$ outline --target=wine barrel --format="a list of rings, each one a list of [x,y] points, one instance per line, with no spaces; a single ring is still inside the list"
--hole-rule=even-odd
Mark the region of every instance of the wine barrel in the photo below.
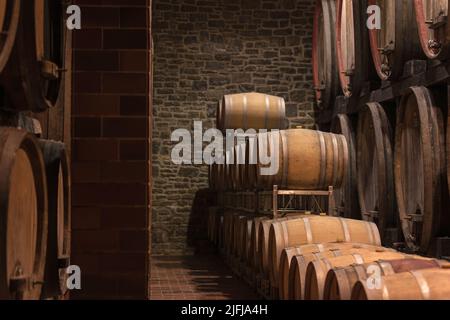
[[[394,192],[393,164],[391,128],[386,115],[382,107],[377,103],[368,103],[359,116],[357,135],[357,177],[358,193],[362,216],[364,220],[375,222],[379,229],[383,239],[386,228],[394,226],[395,198]]]
[[[450,53],[450,43],[449,39],[450,33],[450,25],[448,22],[448,0],[414,0],[415,13],[418,29],[421,44],[424,52],[428,58],[444,60],[448,58]]]
[[[2,35],[2,39],[0,42],[0,74],[8,62],[13,48],[16,37],[20,16],[22,1],[20,0],[6,0],[0,2],[0,28]]]
[[[312,261],[319,261],[326,258],[341,257],[351,254],[369,254],[375,252],[383,253],[386,252],[395,252],[395,250],[388,249],[380,247],[368,248],[357,247],[338,251],[327,251],[303,255],[297,255],[292,258],[289,273],[289,283],[288,288],[289,300],[305,300],[305,290],[306,274],[307,268]]]
[[[259,230],[260,226],[263,221],[270,220],[270,218],[265,216],[261,216],[263,217],[258,217],[253,219],[253,224],[252,224],[250,245],[248,253],[247,261],[249,262],[249,266],[253,268],[257,273],[260,269],[260,258],[258,250],[259,250]]]
[[[233,235],[234,229],[233,231],[234,225],[233,226],[234,217],[239,214],[233,211],[225,211],[224,215],[223,230],[224,251],[228,256],[231,255],[233,243]]]
[[[16,38],[17,39],[8,63],[0,80],[1,85],[5,88],[7,107],[16,110],[30,110],[39,112],[55,106],[61,101],[64,95],[64,73],[69,66],[65,66],[66,51],[71,47],[67,38],[69,32],[65,21],[66,9],[71,1],[49,0],[21,1],[20,20]]]
[[[279,276],[279,269],[282,250],[286,248],[296,246],[308,244],[343,242],[351,242],[375,245],[377,246],[381,245],[380,236],[377,227],[372,223],[341,218],[322,216],[307,216],[286,221],[273,222],[270,226],[268,245],[268,270],[271,281],[276,282]]]
[[[415,19],[414,7],[409,1],[399,0],[368,0],[368,5],[378,5],[381,9],[381,29],[373,28],[369,29],[371,52],[376,71],[382,80],[394,80],[398,79],[402,76],[404,64],[410,60],[426,58],[421,48],[417,26]]]
[[[248,251],[250,247],[251,236],[251,232],[253,220],[255,217],[252,215],[247,215],[244,219],[240,220],[240,225],[239,230],[238,241],[237,256],[242,263],[248,263],[247,259],[248,255]]]
[[[299,255],[321,254],[326,252],[330,254],[321,255],[322,257],[331,256],[336,256],[360,252],[362,250],[375,250],[381,247],[372,245],[349,243],[326,243],[322,244],[313,244],[287,248],[282,251],[280,262],[280,269],[278,283],[280,300],[289,300],[289,277],[291,262],[293,257]]]
[[[258,188],[257,181],[257,165],[259,157],[258,154],[258,135],[250,136],[247,140],[245,152],[246,152],[246,157],[247,161],[245,171],[245,177],[246,185],[249,190],[253,190]]]
[[[42,294],[42,298],[46,299],[66,294],[67,290],[66,282],[67,278],[66,268],[70,265],[71,233],[71,206],[70,175],[69,158],[64,143],[42,140],[39,143],[43,154],[46,170],[48,197],[48,232],[46,256],[45,279]]]
[[[397,201],[405,241],[411,249],[427,253],[432,240],[444,227],[444,221],[441,195],[445,180],[441,177],[445,169],[445,149],[443,117],[439,108],[435,106],[430,91],[424,87],[412,87],[402,98],[398,109],[395,145],[395,181]]]
[[[385,276],[415,270],[446,267],[450,266],[449,262],[433,259],[428,260],[422,259],[403,259],[399,260],[382,260],[362,265],[353,265],[345,267],[331,269],[326,276],[324,290],[324,300],[350,300],[352,291],[353,288],[358,281],[366,281],[370,276],[369,271],[379,270],[379,274],[375,274],[378,276]]]
[[[335,41],[335,31],[336,11],[335,0],[317,0],[315,9],[313,27],[313,47],[312,52],[313,82],[316,95],[316,99],[319,109],[324,109],[331,108],[334,104],[333,100],[340,94],[339,78],[336,60]]]
[[[301,129],[293,129],[284,131],[267,133],[267,138],[270,142],[274,141],[274,152],[278,152],[278,155],[275,154],[271,162],[272,168],[276,169],[276,163],[274,166],[274,161],[278,160],[278,172],[274,175],[269,175],[264,178],[265,187],[270,190],[275,184],[282,188],[291,189],[314,190],[328,190],[330,186],[338,188],[340,187],[344,178],[349,156],[347,141],[344,136],[317,131]],[[271,166],[269,165],[264,165],[258,164],[258,171]],[[264,134],[260,134],[259,139],[264,139]],[[259,171],[257,175],[262,175],[263,171]],[[276,149],[277,145],[278,140],[278,149]]]
[[[376,72],[370,57],[370,47],[368,30],[366,25],[367,15],[367,0],[352,1],[350,0],[336,0],[336,50],[339,78],[342,90],[345,96],[359,96],[364,86],[367,82],[376,78]]]
[[[38,144],[34,137],[24,131],[8,128],[0,128],[0,228],[2,236],[0,242],[1,262],[0,273],[0,299],[39,299],[41,295],[46,257],[48,211],[47,202],[47,188],[43,156]]]
[[[219,130],[234,129],[241,129],[245,130],[250,129],[282,129],[286,128],[286,113],[285,102],[284,98],[258,93],[253,92],[247,93],[228,95],[224,95],[222,103],[218,105],[221,109],[218,113],[219,117],[217,126]]]
[[[323,296],[326,275],[331,268],[344,267],[356,264],[363,264],[373,262],[379,260],[394,260],[411,258],[412,256],[397,252],[383,251],[385,252],[362,252],[355,254],[331,258],[326,258],[309,262],[307,267],[304,285],[305,285],[305,300],[323,300],[324,294]]]
[[[276,222],[287,221],[294,219],[299,219],[297,218],[304,216],[299,214],[293,214],[293,215],[278,219],[262,220],[259,225],[258,231],[256,256],[257,266],[257,271],[265,276],[269,276],[269,271],[268,267],[269,263],[269,236],[271,224]]]
[[[248,217],[244,214],[239,213],[241,214],[236,215],[233,220],[233,233],[232,256],[233,256],[239,259],[240,257],[239,253],[240,253],[242,242],[241,244],[242,238],[242,229]]]
[[[375,288],[368,288],[366,281],[358,281],[352,291],[352,300],[450,300],[450,286],[444,284],[450,283],[450,270],[446,269],[426,269],[424,270],[417,270],[385,276],[379,289]]]
[[[341,216],[347,218],[360,218],[360,210],[357,198],[357,184],[356,161],[356,148],[355,134],[348,116],[340,113],[333,121],[331,131],[334,133],[343,135],[347,141],[349,153],[349,159],[342,185],[339,189],[334,189],[334,198],[336,206],[336,212]]]

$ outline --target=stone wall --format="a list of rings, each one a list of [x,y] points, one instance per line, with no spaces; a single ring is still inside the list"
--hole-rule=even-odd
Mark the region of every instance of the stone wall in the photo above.
[[[314,0],[156,0],[153,6],[154,76],[153,183],[153,225],[152,230],[153,254],[184,254],[194,252],[194,248],[205,239],[205,207],[207,203],[202,196],[202,190],[208,186],[207,168],[203,166],[178,166],[171,163],[170,156],[172,144],[170,138],[173,130],[179,128],[192,129],[194,120],[202,120],[204,129],[214,126],[217,100],[225,94],[253,91],[282,96],[286,99],[287,113],[291,126],[313,126],[313,100],[311,58],[312,36],[312,25],[314,6]]]

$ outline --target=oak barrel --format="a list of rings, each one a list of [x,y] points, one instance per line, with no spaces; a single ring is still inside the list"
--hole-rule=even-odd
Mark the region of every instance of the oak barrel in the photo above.
[[[249,248],[247,260],[249,264],[255,271],[259,271],[260,267],[259,266],[260,259],[258,249],[259,251],[259,230],[260,226],[263,221],[270,220],[270,218],[265,216],[261,216],[263,217],[258,217],[253,219],[253,222],[251,230],[250,241],[250,246]]]
[[[360,253],[343,256],[323,259],[312,261],[308,264],[305,279],[305,300],[323,300],[325,280],[327,274],[332,268],[349,266],[356,264],[363,264],[373,262],[379,260],[385,260],[404,259],[411,258],[412,256],[397,252],[392,252],[388,251],[378,252],[361,252]]]
[[[20,0],[5,0],[0,2],[0,31],[2,35],[0,42],[0,74],[8,62],[13,48],[16,37],[20,16],[22,1]]]
[[[336,96],[340,93],[338,69],[337,69],[335,45],[335,32],[336,8],[334,0],[317,0],[315,9],[313,27],[313,48],[312,55],[313,77],[314,87],[316,95],[316,99],[319,109],[323,109],[332,108]]]
[[[356,152],[356,142],[355,133],[349,117],[343,114],[339,114],[335,118],[332,124],[331,132],[338,134],[342,134],[345,138],[347,142],[349,153],[349,157],[346,170],[346,173],[344,177],[343,182],[340,188],[334,190],[334,196],[336,207],[336,211],[341,216],[347,218],[360,218],[360,210],[357,195],[358,190],[357,189]]]
[[[280,300],[289,300],[289,275],[292,258],[299,255],[320,254],[327,252],[332,256],[336,256],[351,253],[356,253],[362,250],[375,250],[380,248],[379,246],[351,243],[326,243],[322,244],[313,244],[287,248],[282,251],[280,262],[280,269],[278,283]],[[324,257],[329,255],[323,255]]]
[[[352,291],[352,300],[450,300],[450,286],[444,284],[450,283],[450,269],[426,269],[424,270],[417,270],[395,274],[383,277],[382,285],[378,288],[368,288],[366,281],[358,281]]]
[[[449,0],[414,0],[415,13],[421,45],[426,56],[431,59],[439,59],[444,60],[448,58],[450,53],[450,25],[448,22],[448,18]]]
[[[397,114],[397,123],[395,145],[395,179],[397,202],[405,241],[412,250],[419,250],[423,253],[427,253],[432,240],[443,230],[445,219],[443,206],[441,194],[445,183],[443,176],[445,169],[445,138],[443,119],[440,109],[435,105],[430,91],[424,87],[413,87],[402,97]]]
[[[262,179],[266,189],[272,189],[274,185],[288,189],[317,190],[328,190],[330,186],[338,188],[340,187],[344,178],[348,162],[349,154],[347,141],[343,135],[339,135],[312,130],[300,129],[292,129],[283,131],[267,133],[267,138],[270,143],[274,142],[273,146],[275,154],[272,158],[271,164],[274,169],[279,168],[275,175],[268,175]],[[263,174],[262,170],[270,165],[259,165],[257,174],[261,176]],[[264,134],[260,134],[259,139],[264,139]],[[273,164],[278,160],[278,166]]]
[[[71,234],[71,193],[70,188],[71,184],[70,175],[69,157],[67,153],[65,144],[60,142],[41,140],[39,143],[43,154],[46,170],[48,197],[48,228],[47,249],[45,275],[45,282],[43,287],[42,298],[50,298],[63,295],[67,292],[66,282],[67,276],[66,269],[70,264]]]
[[[359,96],[364,86],[367,82],[376,78],[376,73],[370,55],[370,46],[368,29],[366,25],[367,15],[367,0],[352,1],[350,0],[336,0],[336,50],[339,78],[342,89],[345,96]]]
[[[417,59],[423,59],[425,56],[421,48],[413,4],[409,1],[399,0],[368,0],[368,5],[378,5],[381,9],[381,29],[373,28],[369,29],[371,51],[374,64],[379,77],[383,80],[394,80],[398,79],[402,76],[404,65],[407,61]]]
[[[392,137],[390,125],[385,112],[381,105],[377,103],[368,103],[359,115],[357,134],[357,181],[359,202],[363,219],[367,221],[371,221],[376,223],[383,239],[386,228],[394,226],[395,199],[392,146]]]
[[[416,270],[445,267],[446,266],[450,266],[450,263],[440,260],[432,259],[428,260],[422,259],[403,259],[399,260],[381,260],[361,265],[354,264],[350,266],[338,268],[334,268],[329,271],[325,280],[324,293],[324,300],[350,300],[352,291],[353,288],[358,281],[364,281],[373,276],[377,277]],[[374,279],[373,285],[377,284],[378,279]]]
[[[300,245],[311,244],[341,242],[353,242],[381,246],[380,236],[377,228],[373,223],[362,221],[340,218],[324,216],[305,216],[300,218],[285,221],[273,222],[270,226],[268,245],[268,268],[270,279],[274,282],[278,281],[281,255],[283,249]]]
[[[220,111],[218,113],[219,116],[218,121],[217,128],[221,130],[232,129],[253,129],[257,130],[262,129],[282,129],[286,128],[286,110],[284,98],[253,92],[249,93],[245,93],[229,95],[225,95],[221,104],[219,104]]]
[[[66,9],[71,1],[49,0],[36,0],[32,1],[21,1],[20,20],[15,43],[10,58],[10,62],[6,66],[0,81],[5,90],[8,109],[19,110],[30,110],[39,112],[55,106],[61,101],[64,95],[64,73],[69,66],[65,63],[67,50],[70,50],[70,42],[68,38],[69,31],[66,25]]]
[[[2,236],[0,242],[0,299],[29,299],[36,300],[40,298],[43,284],[46,255],[48,213],[47,200],[47,187],[44,162],[41,150],[35,138],[26,132],[10,128],[0,128],[0,232]]]

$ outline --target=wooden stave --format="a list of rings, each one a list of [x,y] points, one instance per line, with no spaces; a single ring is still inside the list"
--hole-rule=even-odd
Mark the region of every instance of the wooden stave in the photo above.
[[[44,278],[44,272],[45,268],[48,219],[47,184],[45,176],[45,167],[42,152],[35,138],[24,131],[11,128],[0,128],[0,170],[3,172],[11,172],[15,159],[15,154],[19,149],[26,150],[30,160],[30,164],[33,171],[34,182],[37,198],[37,214],[36,221],[38,224],[36,238],[36,255],[38,256],[33,263],[33,274],[24,274],[27,288],[23,292],[12,295],[10,291],[10,276],[5,275],[7,259],[3,259],[0,268],[0,299],[38,300],[41,294]],[[0,176],[0,211],[7,212],[8,208],[9,184],[9,174]],[[0,244],[0,255],[6,256],[7,249],[6,238],[7,232],[4,232],[3,244]],[[0,216],[0,225],[6,231],[6,219],[2,213]],[[9,152],[5,155],[5,147]]]
[[[388,227],[393,226],[395,222],[393,213],[395,208],[393,172],[393,165],[391,141],[391,130],[385,113],[380,104],[376,103],[368,103],[365,108],[359,116],[357,134],[357,181],[359,202],[363,219],[367,221],[375,221],[367,207],[365,197],[366,193],[365,186],[368,185],[365,180],[362,172],[367,172],[360,167],[363,162],[363,154],[362,149],[364,133],[367,127],[365,121],[370,121],[374,131],[375,141],[374,153],[377,158],[377,167],[379,168],[377,177],[378,181],[378,190],[374,190],[378,195],[378,204],[374,207],[378,209],[379,215],[377,224],[383,239],[384,237],[384,232]],[[365,116],[371,116],[367,120]]]
[[[22,1],[19,24],[15,43],[9,60],[0,79],[0,84],[4,87],[6,96],[6,102],[5,109],[16,111],[23,111],[30,110],[36,112],[43,112],[50,108],[58,106],[64,102],[65,78],[64,73],[71,67],[65,64],[67,53],[71,48],[69,31],[63,18],[67,7],[71,1],[62,2],[55,0],[37,0],[35,1]],[[39,51],[36,38],[36,18],[35,5],[41,3],[40,1],[52,1],[52,17],[47,19],[43,19],[43,21],[55,21],[59,22],[59,32],[60,36],[58,39],[61,43],[59,55],[55,64],[47,63],[42,64],[40,58],[37,57]],[[53,74],[59,74],[57,79],[49,80],[43,74],[43,69]],[[45,48],[45,43],[41,45]],[[41,35],[43,39],[45,35]],[[50,62],[50,60],[43,60]]]
[[[365,230],[367,234],[367,242],[357,241],[359,243],[364,243],[379,246],[381,245],[380,237],[377,229],[375,225],[369,222],[365,222],[341,218],[332,217],[310,216],[292,218],[288,223],[293,224],[302,222],[303,227],[310,230],[304,233],[311,233],[305,235],[307,242],[303,243],[297,242],[292,244],[289,239],[289,235],[284,232],[288,230],[286,224],[286,220],[272,222],[270,226],[268,244],[268,265],[267,270],[272,282],[277,282],[280,268],[281,254],[284,249],[288,247],[298,246],[306,244],[342,242],[353,242],[358,239],[352,239],[352,231],[358,231],[358,227]],[[318,223],[322,224],[326,221],[340,227],[342,232],[342,238],[316,239],[317,235],[313,234],[312,224]],[[347,222],[353,222],[350,227]],[[353,236],[358,236],[358,232]],[[298,237],[298,235],[293,235],[293,237]]]
[[[440,32],[437,32],[432,39],[429,34],[429,29],[424,12],[424,0],[414,0],[414,6],[417,26],[419,33],[420,43],[422,47],[423,51],[427,58],[432,59],[445,60],[449,58],[450,54],[450,25],[446,20],[445,27],[441,28]],[[430,41],[434,40],[439,44],[440,48],[432,48]],[[443,37],[441,33],[444,33]]]
[[[444,126],[443,119],[440,109],[435,106],[431,93],[426,87],[411,87],[402,98],[398,109],[396,134],[395,139],[395,188],[402,229],[408,247],[414,251],[419,251],[426,254],[429,249],[434,236],[440,231],[441,223],[444,219],[442,215],[442,209],[441,188],[444,182],[441,177],[441,173],[444,171],[445,161]],[[403,142],[403,134],[406,124],[402,121],[412,107],[408,104],[409,98],[415,98],[417,109],[419,115],[421,144],[423,164],[423,174],[424,184],[422,189],[424,200],[422,214],[424,218],[421,237],[421,242],[416,242],[411,237],[413,228],[409,223],[408,215],[406,205],[411,199],[406,199],[404,189],[405,185],[404,176],[402,170]]]
[[[355,67],[350,77],[346,75],[347,70],[344,70],[343,62],[344,56],[341,50],[343,43],[339,35],[342,29],[342,18],[343,2],[347,0],[336,0],[336,51],[339,79],[343,94],[348,97],[358,96],[362,93],[364,85],[369,81],[374,81],[376,76],[376,71],[372,61],[370,58],[370,43],[366,23],[366,16],[367,0],[351,1],[353,12],[353,23],[355,51]]]
[[[431,268],[439,268],[448,267],[449,263],[444,261],[433,259],[427,260],[410,258],[412,259],[392,260],[381,260],[362,265],[352,265],[347,267],[335,268],[331,269],[326,276],[324,290],[324,300],[350,300],[353,287],[355,286],[356,282],[367,280],[368,276],[368,267],[373,266],[378,267],[381,272],[381,276],[391,275],[392,274]]]
[[[8,0],[5,6],[5,12],[4,16],[3,21],[9,21],[8,25],[4,27],[0,26],[2,31],[7,33],[7,37],[2,46],[0,50],[0,75],[8,63],[13,49],[19,24],[22,2],[21,0]]]
[[[378,38],[379,36],[376,29],[369,30],[370,45],[373,62],[378,75],[381,80],[397,80],[402,76],[404,64],[409,60],[422,59],[425,57],[420,44],[414,10],[413,6],[408,5],[404,0],[387,0],[390,1],[395,1],[396,22],[399,15],[402,23],[395,23],[395,39],[401,39],[401,41],[396,41],[394,52],[389,56],[393,59],[389,65],[390,69],[390,74],[382,69],[382,58],[378,46]],[[368,5],[378,5],[379,0],[368,0]]]
[[[315,89],[316,101],[320,109],[332,108],[334,96],[335,97],[340,94],[339,79],[339,75],[336,66],[335,41],[335,34],[336,8],[334,0],[317,0],[315,9],[313,27],[313,42],[312,46],[313,50],[312,56],[313,76],[313,81]],[[324,88],[322,88],[322,82],[320,78],[320,63],[318,49],[319,43],[318,38],[320,33],[319,28],[325,29],[327,41],[325,41],[326,45],[329,46],[325,51],[327,51],[327,70],[330,70],[325,80]],[[320,22],[319,20],[321,15],[323,16],[323,26],[319,26]]]
[[[440,299],[446,300],[450,299],[450,288],[447,286],[442,286],[442,283],[447,283],[450,279],[450,270],[446,269],[427,269],[423,270],[412,271],[390,275],[383,278],[383,284],[381,289],[368,289],[365,281],[358,281],[353,288],[351,298],[353,300],[442,300]],[[436,293],[443,295],[443,297],[435,296],[437,294],[431,290],[423,290],[421,289],[430,288],[430,281],[434,282],[432,287],[438,287],[443,291]],[[397,281],[401,281],[403,289],[394,291],[389,287]]]
[[[68,290],[66,283],[67,277],[66,270],[70,263],[71,245],[71,194],[70,161],[65,144],[59,142],[44,140],[40,140],[39,142],[44,158],[46,168],[48,196],[48,225],[47,256],[44,285],[42,292],[42,298],[47,299],[66,294]],[[64,210],[63,217],[58,217],[57,208],[58,204],[55,192],[58,187],[58,178],[60,170],[63,178]],[[64,230],[57,230],[61,226],[59,218],[63,218],[62,226]],[[58,235],[61,231],[63,233],[62,237]]]
[[[348,116],[343,114],[338,114],[332,124],[331,131],[337,134],[341,134],[346,138],[349,152],[349,159],[343,184],[340,189],[335,189],[334,195],[337,208],[338,206],[339,199],[344,199],[344,205],[343,209],[344,215],[341,217],[350,218],[360,218],[360,211],[358,199],[354,199],[358,192],[357,184],[356,153],[356,140],[355,133],[352,127],[351,122]],[[336,211],[339,212],[338,207]]]
[[[359,265],[367,263],[372,263],[379,260],[388,260],[409,259],[415,257],[410,255],[398,252],[386,251],[377,251],[373,252],[362,252],[355,254],[349,254],[349,255],[331,258],[325,258],[312,261],[308,264],[305,279],[305,300],[323,300],[325,278],[329,270],[330,270],[334,267],[346,267],[355,264]]]

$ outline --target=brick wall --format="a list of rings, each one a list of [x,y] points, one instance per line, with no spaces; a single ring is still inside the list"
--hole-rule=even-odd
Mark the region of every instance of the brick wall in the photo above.
[[[72,114],[73,124],[73,204],[72,263],[80,266],[83,273],[82,291],[72,293],[74,298],[133,298],[144,299],[148,297],[149,249],[149,175],[150,169],[148,164],[149,154],[149,49],[150,13],[148,0],[78,0],[82,13],[82,29],[73,33],[74,61],[74,101]]]
[[[204,242],[206,232],[204,191],[197,192],[207,187],[207,168],[199,166],[176,166],[170,162],[171,132],[177,128],[192,128],[194,120],[204,120],[204,129],[214,126],[215,110],[218,99],[225,94],[252,91],[284,96],[287,103],[287,114],[293,127],[299,125],[307,127],[313,125],[313,101],[311,59],[313,0],[155,0],[153,8],[153,36],[155,48],[153,156],[153,227],[152,232],[153,254],[182,254],[194,252],[194,247]]]

